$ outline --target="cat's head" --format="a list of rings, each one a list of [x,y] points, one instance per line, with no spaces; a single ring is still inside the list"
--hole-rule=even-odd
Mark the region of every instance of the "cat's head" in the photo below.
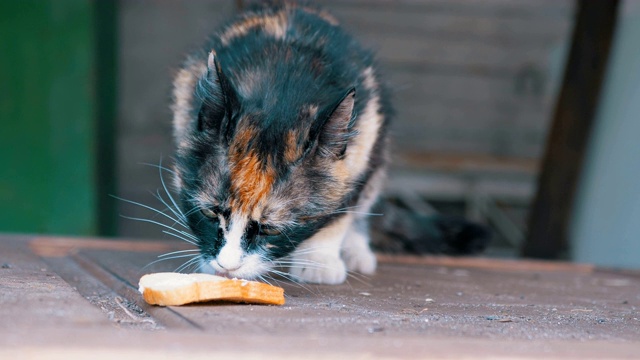
[[[302,240],[307,239],[338,215],[353,187],[349,166],[343,159],[352,131],[355,96],[354,90],[348,88],[321,96],[304,96],[304,75],[300,74],[294,88],[282,79],[256,79],[261,76],[246,69],[226,75],[215,53],[211,52],[206,63],[194,61],[179,73],[175,83],[174,130],[177,144],[175,185],[180,193],[181,207],[188,220],[188,224],[198,239],[204,266],[231,277],[252,278],[267,272],[274,264],[274,260],[290,254]]]

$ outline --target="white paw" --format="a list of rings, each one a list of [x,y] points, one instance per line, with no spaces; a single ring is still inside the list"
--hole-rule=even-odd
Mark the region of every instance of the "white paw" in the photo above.
[[[344,248],[342,252],[342,257],[348,270],[358,272],[364,274],[372,274],[376,271],[377,261],[375,254],[371,251],[369,247],[352,247],[350,248]]]
[[[301,256],[294,256],[293,262],[298,264],[291,267],[289,271],[292,276],[298,280],[309,283],[330,284],[339,284],[345,281],[347,273],[344,262],[338,257],[332,254],[320,253],[314,253]]]
[[[369,245],[369,235],[353,228],[347,235],[344,240],[341,252],[341,256],[345,262],[348,270],[365,274],[374,274],[377,264],[377,260]]]

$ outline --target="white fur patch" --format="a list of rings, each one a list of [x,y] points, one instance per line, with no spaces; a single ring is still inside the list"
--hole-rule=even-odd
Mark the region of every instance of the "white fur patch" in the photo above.
[[[361,114],[358,115],[359,118],[355,128],[358,134],[354,139],[353,143],[348,145],[344,163],[345,167],[351,175],[351,180],[361,174],[367,167],[369,161],[369,157],[378,137],[383,118],[379,112],[380,108],[380,98],[376,91],[377,84],[373,73],[373,69],[369,67],[363,73],[364,78],[363,83],[366,88],[373,91],[372,97],[367,104]]]
[[[369,245],[369,234],[358,231],[352,227],[346,236],[342,248],[342,258],[346,264],[348,270],[359,272],[365,274],[373,274],[376,268],[377,260]]]
[[[234,215],[230,221],[229,231],[223,230],[225,241],[215,261],[225,270],[232,271],[241,267],[245,252],[242,246],[242,240],[247,224],[247,220],[245,216],[238,215]]]
[[[230,226],[228,231],[223,227],[225,242],[217,257],[202,266],[203,271],[211,270],[215,273],[222,273],[232,277],[251,279],[258,277],[268,271],[270,267],[270,263],[263,261],[262,257],[258,254],[247,254],[243,248],[242,244],[242,240],[247,224],[247,217],[243,215],[234,215],[230,221]],[[223,220],[220,224],[224,224]]]
[[[340,249],[346,233],[350,227],[352,222],[352,216],[347,214],[330,225],[324,228],[310,238],[306,240],[292,253],[291,257],[293,264],[289,271],[294,277],[302,281],[313,283],[334,284],[338,284],[344,282],[347,274],[345,264],[340,257]]]
[[[232,277],[246,279],[255,279],[268,272],[270,268],[270,264],[263,261],[260,255],[256,254],[248,255],[243,258],[242,265],[236,270],[228,272],[220,267],[215,260],[205,261],[201,261],[200,266],[200,272],[211,274],[216,274],[225,273],[228,277]]]
[[[363,85],[367,90],[374,91],[377,89],[377,85],[373,71],[373,67],[367,67],[363,73]]]
[[[204,61],[189,65],[187,68],[180,69],[173,82],[173,92],[174,102],[172,107],[173,113],[173,124],[174,136],[177,141],[179,148],[184,148],[188,146],[186,142],[187,136],[186,136],[190,129],[190,125],[194,120],[191,116],[194,91],[198,79],[207,72],[207,67]]]

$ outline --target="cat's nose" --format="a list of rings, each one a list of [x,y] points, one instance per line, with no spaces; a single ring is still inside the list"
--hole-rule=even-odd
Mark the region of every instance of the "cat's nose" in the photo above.
[[[218,255],[215,260],[217,265],[222,269],[224,269],[224,271],[231,272],[240,268],[243,262],[242,260],[243,256],[243,250],[238,246],[234,246],[228,243],[233,241],[227,240],[227,244],[222,247]]]
[[[239,269],[240,267],[240,265],[236,264],[224,264],[222,263],[218,260],[216,260],[217,265],[226,272],[231,272]]]

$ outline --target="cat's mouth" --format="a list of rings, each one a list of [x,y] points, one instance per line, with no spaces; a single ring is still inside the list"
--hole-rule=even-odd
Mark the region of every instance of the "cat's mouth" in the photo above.
[[[225,268],[219,265],[217,259],[208,259],[201,262],[200,270],[203,272],[232,279],[234,278],[252,280],[268,271],[264,264],[260,261],[258,256],[249,255],[244,261],[230,269]]]
[[[234,278],[236,278],[229,273],[230,272],[223,271],[216,271],[215,275],[223,277],[230,279]]]
[[[250,276],[249,272],[242,266],[230,270],[222,268],[219,266],[211,266],[213,269],[215,275],[223,277],[230,279],[249,279],[254,276]]]

